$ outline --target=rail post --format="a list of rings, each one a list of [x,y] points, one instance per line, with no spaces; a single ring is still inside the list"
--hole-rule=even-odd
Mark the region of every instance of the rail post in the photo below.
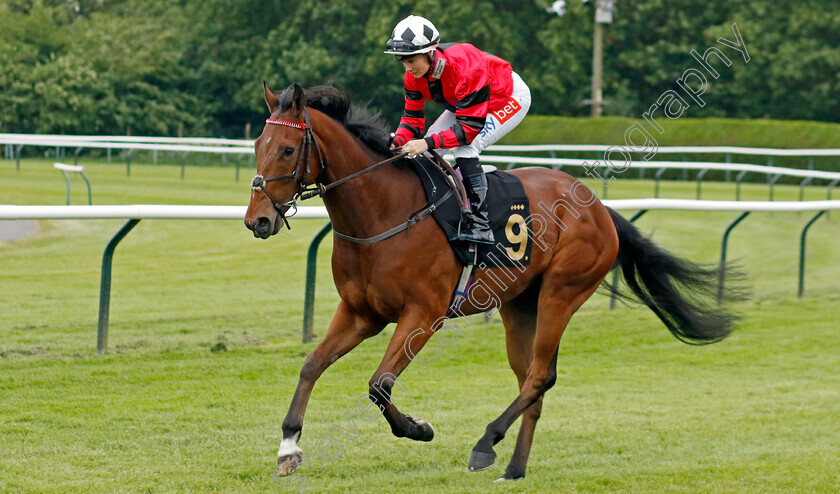
[[[63,175],[65,179],[66,185],[66,205],[70,206],[71,186],[69,176],[65,169],[62,169],[60,170]]]
[[[738,216],[727,228],[724,233],[722,241],[721,256],[719,270],[719,278],[717,300],[718,304],[721,304],[723,296],[724,282],[725,282],[726,256],[728,244],[728,239],[731,232],[740,222],[750,214],[750,211],[745,211]]]
[[[68,171],[72,171],[80,173],[86,184],[87,188],[89,201],[88,205],[92,205],[92,195],[90,183],[84,172],[84,167],[73,165],[73,166],[61,163],[54,163],[54,168],[60,170],[64,176],[66,183],[66,205],[70,206],[71,189],[71,185],[68,173]]]
[[[726,152],[728,153],[725,153],[725,162],[730,163],[731,165],[732,161],[731,153]],[[730,170],[725,170],[725,181],[728,182],[731,180]]]
[[[24,146],[25,145],[21,144],[17,146],[15,154],[16,164],[16,171],[20,172],[20,157]]]
[[[307,258],[305,295],[302,339],[303,343],[308,343],[312,341],[313,337],[314,304],[315,294],[317,255],[319,246],[324,237],[331,231],[331,222],[328,222],[315,236],[312,241],[309,248]]]
[[[126,177],[130,177],[131,156],[132,152],[133,153],[134,149],[128,149],[126,153]]]
[[[697,200],[700,200],[701,196],[701,183],[704,176],[709,170],[710,169],[704,169],[699,172],[698,173],[697,177],[696,196]]]
[[[239,154],[236,158],[236,164],[235,181],[239,183],[240,173],[241,162],[243,155],[243,154]]]
[[[88,190],[89,205],[92,205],[92,196],[91,187],[90,183],[83,170],[79,172],[85,182]]]
[[[769,200],[772,201],[774,200],[774,186],[776,182],[780,179],[782,175],[780,174],[775,174],[777,175],[773,176],[769,183],[770,188],[769,189]]]
[[[660,184],[660,179],[662,175],[666,170],[666,168],[659,168],[655,174],[655,183],[654,198],[658,198],[659,196]]]
[[[184,152],[180,159],[181,165],[180,176],[180,178],[182,181],[185,177],[185,169],[187,156],[189,155],[189,151],[185,151],[187,152]]]
[[[103,256],[100,289],[100,297],[98,327],[97,338],[97,354],[101,354],[107,352],[108,342],[108,333],[110,298],[111,274],[112,260],[115,249],[119,242],[141,221],[138,219],[131,219],[125,223],[121,229],[112,238],[106,246]]]
[[[640,210],[627,220],[633,223],[639,218],[649,210]],[[615,289],[617,286],[619,273],[617,268],[613,272],[612,285]],[[610,302],[609,306],[610,310],[614,310],[616,305],[616,294],[612,293],[610,298]]]
[[[740,192],[741,182],[743,178],[746,174],[748,170],[743,170],[736,175],[736,201],[740,201]]]
[[[804,272],[805,266],[806,244],[806,236],[808,231],[813,224],[818,219],[827,211],[823,210],[814,215],[803,228],[800,239],[799,275],[798,282],[798,297],[802,299],[804,292]]]
[[[840,183],[840,179],[835,179],[830,182],[827,187],[827,200],[831,200],[832,192],[833,188],[839,183]]]
[[[807,178],[803,179],[799,186],[799,201],[803,201],[804,199],[804,193],[805,187],[809,185],[813,180],[813,177],[805,177]]]
[[[605,180],[603,184],[603,185],[602,199],[607,199],[608,189],[609,183],[611,183],[605,179],[608,179],[611,172],[610,168],[609,167],[605,167],[605,169],[603,177]]]
[[[840,179],[834,179],[828,184],[827,189],[827,195],[826,193],[827,199],[825,200],[831,200],[832,192],[833,188],[839,183],[840,183]],[[826,217],[830,217],[830,212],[828,212]]]

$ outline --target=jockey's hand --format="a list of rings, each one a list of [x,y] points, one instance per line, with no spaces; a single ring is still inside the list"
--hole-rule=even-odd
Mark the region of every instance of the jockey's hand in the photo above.
[[[414,157],[427,151],[428,151],[428,145],[425,140],[421,139],[415,139],[410,141],[402,147],[402,151],[408,153],[408,157]]]

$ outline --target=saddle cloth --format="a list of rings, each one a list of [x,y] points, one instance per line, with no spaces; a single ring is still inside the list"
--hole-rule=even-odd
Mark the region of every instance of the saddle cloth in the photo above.
[[[530,264],[531,240],[525,220],[530,216],[528,196],[519,178],[512,174],[498,170],[486,174],[489,188],[487,195],[489,217],[495,240],[495,245],[478,244],[477,258],[475,263],[478,267],[487,268]],[[444,232],[456,257],[465,266],[473,261],[473,255],[469,250],[469,243],[452,239],[458,235],[461,213],[456,197],[453,193],[450,198],[433,212],[433,217]],[[447,179],[428,158],[420,157],[409,160],[422,183],[428,203],[433,203],[450,190]]]

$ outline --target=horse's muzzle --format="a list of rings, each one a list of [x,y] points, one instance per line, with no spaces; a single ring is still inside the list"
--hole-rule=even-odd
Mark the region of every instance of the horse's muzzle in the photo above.
[[[246,221],[245,226],[253,232],[255,238],[267,239],[269,237],[278,233],[282,222],[278,213],[273,220],[268,217],[259,217],[250,223]]]

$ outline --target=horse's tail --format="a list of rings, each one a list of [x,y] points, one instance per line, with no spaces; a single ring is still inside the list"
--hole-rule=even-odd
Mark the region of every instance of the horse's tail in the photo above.
[[[700,345],[717,342],[731,334],[738,317],[715,303],[717,282],[721,269],[726,269],[728,278],[731,274],[739,275],[730,268],[713,268],[696,264],[667,252],[641,233],[633,224],[613,210],[608,208],[619,238],[619,252],[613,269],[619,269],[630,290],[660,318],[674,336],[685,343]],[[618,287],[604,283],[607,290],[626,299],[630,298],[619,291]],[[745,298],[741,292],[729,290],[727,301]]]

